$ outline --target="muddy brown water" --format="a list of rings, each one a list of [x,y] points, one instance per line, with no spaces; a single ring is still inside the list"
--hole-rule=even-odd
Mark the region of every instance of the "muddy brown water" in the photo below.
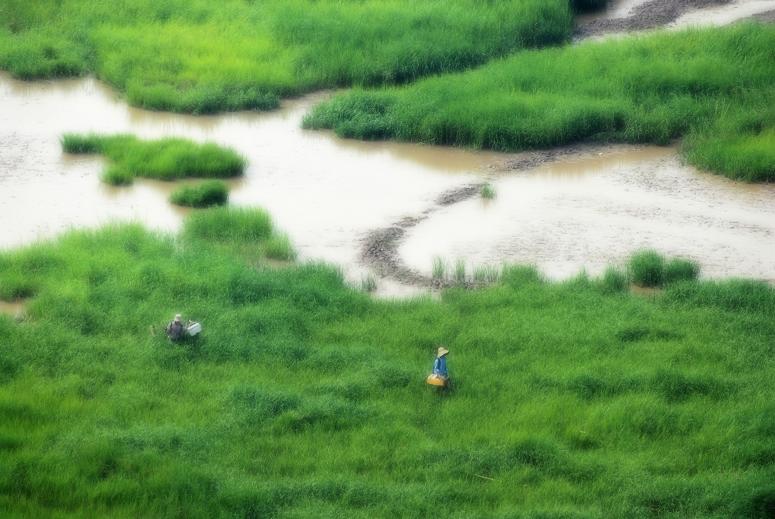
[[[285,103],[279,111],[264,113],[236,113],[213,116],[193,116],[151,112],[129,107],[114,91],[94,79],[36,82],[20,82],[0,73],[0,248],[9,248],[58,235],[69,228],[96,227],[109,221],[140,221],[154,229],[175,231],[188,210],[173,207],[166,199],[178,184],[137,178],[132,187],[111,187],[98,180],[106,161],[98,157],[63,154],[59,140],[64,132],[132,133],[144,138],[178,136],[231,146],[246,156],[249,162],[245,177],[231,182],[231,202],[238,205],[266,207],[279,228],[288,233],[304,259],[321,259],[341,265],[350,280],[358,282],[369,270],[358,262],[361,235],[407,213],[419,212],[443,192],[476,178],[499,154],[397,143],[369,143],[339,139],[329,132],[304,131],[299,126],[304,113],[328,94],[316,94]],[[405,294],[413,290],[383,281],[378,284],[385,293]]]
[[[584,268],[593,274],[610,262],[619,262],[637,248],[651,245],[665,253],[689,256],[700,262],[707,276],[739,275],[775,280],[775,186],[738,184],[682,165],[673,148],[606,147],[593,157],[587,152],[565,154],[558,161],[526,171],[496,174],[492,167],[522,156],[398,143],[378,143],[341,140],[331,133],[301,130],[300,121],[309,108],[331,94],[315,94],[287,102],[276,112],[194,116],[151,112],[130,107],[112,90],[94,79],[21,83],[0,72],[0,248],[9,248],[56,236],[69,228],[96,227],[111,221],[138,221],[154,229],[176,231],[189,210],[173,207],[166,199],[179,184],[137,179],[132,187],[109,187],[98,179],[106,162],[98,157],[63,154],[58,140],[64,132],[131,133],[143,138],[177,136],[231,146],[246,156],[249,162],[245,177],[230,182],[232,204],[264,207],[271,213],[278,227],[289,234],[303,259],[319,259],[339,265],[354,284],[372,271],[361,254],[364,240],[373,230],[387,228],[406,217],[429,216],[407,231],[396,256],[402,266],[428,274],[434,257],[463,258],[469,266],[509,262],[536,264],[554,279],[569,276]],[[438,208],[439,196],[490,179],[498,197],[487,203],[476,197]],[[388,279],[378,280],[378,295],[412,295],[420,289]],[[643,2],[625,0],[612,5],[611,13],[622,16]]]
[[[505,261],[535,265],[550,278],[563,279],[577,274],[583,266],[592,275],[600,274],[608,264],[622,264],[633,251],[643,248],[654,248],[667,255],[687,257],[699,261],[706,277],[743,276],[775,280],[775,184],[757,185],[738,183],[682,165],[674,148],[615,146],[602,153],[585,153],[518,173],[501,175],[491,180],[497,196],[492,201],[475,197],[455,205],[439,209],[433,216],[408,230],[398,253],[407,267],[430,276],[433,258],[442,258],[451,266],[459,259],[466,261],[469,274],[476,266],[497,265]]]

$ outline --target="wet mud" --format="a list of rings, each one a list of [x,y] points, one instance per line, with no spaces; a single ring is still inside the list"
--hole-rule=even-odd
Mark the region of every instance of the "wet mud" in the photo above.
[[[575,33],[577,38],[583,38],[611,33],[619,33],[645,30],[664,26],[676,20],[682,15],[693,10],[706,8],[730,3],[733,0],[648,0],[644,2],[637,2],[623,13],[621,9],[613,11],[620,15],[611,19],[604,13],[600,16],[583,21],[577,25]]]
[[[428,282],[434,258],[442,258],[448,265],[459,260],[465,261],[469,273],[481,266],[499,266],[504,263],[535,265],[547,277],[557,280],[573,277],[583,270],[592,275],[600,275],[609,264],[624,264],[632,253],[642,248],[654,248],[666,255],[690,258],[700,263],[704,278],[749,277],[775,281],[775,263],[771,261],[775,234],[775,185],[738,183],[682,164],[674,147],[609,146],[600,148],[590,147],[571,157],[558,158],[528,170],[495,173],[490,181],[497,194],[494,200],[472,197],[450,206],[435,206],[432,218],[409,220],[410,225],[397,224],[403,231],[401,244],[389,251],[395,276],[407,272]]]
[[[624,0],[610,4],[608,9],[598,14],[579,17],[575,31],[575,39],[580,39],[654,29],[663,27],[678,28],[701,25],[722,25],[745,19],[751,18],[767,21],[772,21],[775,4],[772,0]]]

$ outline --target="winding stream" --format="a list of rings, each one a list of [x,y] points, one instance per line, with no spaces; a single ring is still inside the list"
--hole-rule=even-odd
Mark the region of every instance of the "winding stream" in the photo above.
[[[111,89],[93,78],[25,83],[0,72],[0,248],[9,248],[56,236],[69,228],[96,227],[110,221],[139,221],[156,230],[175,231],[188,211],[172,206],[166,199],[179,184],[137,179],[132,187],[111,187],[98,180],[105,163],[97,156],[75,156],[62,153],[58,138],[65,132],[132,133],[144,138],[177,136],[231,146],[247,157],[249,164],[245,177],[230,182],[232,204],[267,208],[280,228],[289,234],[303,259],[320,259],[341,265],[348,279],[357,284],[372,269],[362,258],[363,239],[373,230],[387,228],[406,217],[429,215],[408,229],[398,248],[398,258],[406,268],[427,276],[437,255],[451,262],[461,258],[472,266],[513,262],[535,264],[553,279],[571,276],[583,269],[595,274],[612,262],[620,262],[639,247],[653,247],[669,255],[689,256],[701,263],[705,277],[747,276],[775,281],[775,185],[746,185],[697,171],[680,163],[674,148],[616,146],[583,151],[528,170],[510,172],[500,166],[520,156],[412,144],[360,142],[339,139],[329,132],[302,131],[300,121],[309,108],[330,94],[319,93],[284,103],[281,109],[267,113],[244,112],[212,116],[192,116],[153,112],[130,107]],[[494,185],[498,197],[488,202],[477,196],[441,207],[436,203],[442,194],[489,180]],[[760,12],[775,1],[740,1],[704,11],[726,23],[732,12]],[[408,295],[423,289],[380,278],[378,295]],[[621,16],[644,1],[628,0],[613,4],[610,16]],[[675,23],[692,24],[690,14]]]

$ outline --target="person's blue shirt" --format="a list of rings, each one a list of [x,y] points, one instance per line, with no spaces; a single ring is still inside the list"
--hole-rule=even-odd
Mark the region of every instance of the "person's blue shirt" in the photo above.
[[[433,369],[433,374],[439,375],[443,377],[448,378],[448,374],[446,362],[446,356],[443,356],[435,358]]]

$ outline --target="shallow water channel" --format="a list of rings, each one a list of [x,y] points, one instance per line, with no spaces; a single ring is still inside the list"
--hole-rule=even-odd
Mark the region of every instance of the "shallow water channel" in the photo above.
[[[110,187],[99,180],[106,161],[97,156],[63,154],[59,140],[64,132],[132,133],[144,138],[175,136],[212,141],[235,148],[250,162],[244,178],[231,182],[231,200],[233,204],[265,207],[273,216],[279,228],[288,233],[304,259],[323,259],[343,266],[349,278],[357,282],[366,271],[358,262],[361,235],[405,214],[421,211],[440,193],[477,178],[477,173],[499,156],[493,153],[395,143],[367,143],[338,139],[332,133],[301,130],[300,121],[308,109],[326,95],[316,94],[285,103],[280,110],[267,113],[244,112],[212,116],[193,116],[151,112],[130,107],[114,91],[94,79],[35,82],[20,82],[0,73],[0,247],[6,248],[54,236],[73,227],[95,227],[111,220],[138,220],[155,229],[176,230],[187,211],[171,205],[166,198],[180,184],[139,179],[130,187]],[[385,286],[385,291],[401,292],[400,287]]]
[[[284,103],[282,109],[268,113],[238,113],[213,116],[192,116],[150,112],[127,106],[114,91],[94,79],[27,83],[0,73],[0,248],[8,248],[55,236],[69,228],[95,227],[110,221],[139,221],[154,229],[176,231],[187,211],[173,207],[166,199],[178,184],[138,179],[132,187],[110,187],[99,180],[105,161],[98,157],[63,154],[58,138],[65,132],[132,133],[144,138],[178,136],[232,146],[247,157],[250,163],[244,178],[230,182],[232,204],[265,207],[273,216],[278,227],[288,233],[304,259],[320,259],[340,265],[355,284],[370,270],[361,260],[362,239],[370,231],[425,212],[443,192],[490,178],[497,189],[497,198],[488,204],[477,197],[440,209],[415,228],[400,247],[401,259],[419,271],[429,271],[434,257],[463,258],[471,264],[515,262],[534,263],[555,278],[574,274],[584,267],[593,272],[643,246],[653,246],[669,254],[689,255],[701,262],[708,276],[742,275],[775,280],[775,186],[738,184],[682,166],[671,148],[611,148],[594,157],[572,157],[525,172],[495,173],[494,166],[510,159],[503,154],[395,143],[366,143],[339,139],[330,132],[304,131],[299,126],[304,113],[328,94],[317,94]],[[384,278],[377,283],[381,295],[408,295],[418,290]]]
[[[590,274],[600,274],[608,264],[624,262],[633,251],[643,248],[655,248],[668,255],[687,257],[700,261],[705,277],[741,276],[775,280],[775,185],[754,185],[735,182],[682,165],[674,148],[614,146],[598,151],[593,148],[571,157],[518,173],[499,175],[491,181],[497,197],[490,200],[477,197],[439,210],[409,231],[398,253],[411,268],[429,276],[433,257],[441,258],[450,266],[459,259],[466,261],[469,274],[476,266],[497,265],[504,260],[536,265],[549,277],[560,280],[578,274],[583,266]]]

